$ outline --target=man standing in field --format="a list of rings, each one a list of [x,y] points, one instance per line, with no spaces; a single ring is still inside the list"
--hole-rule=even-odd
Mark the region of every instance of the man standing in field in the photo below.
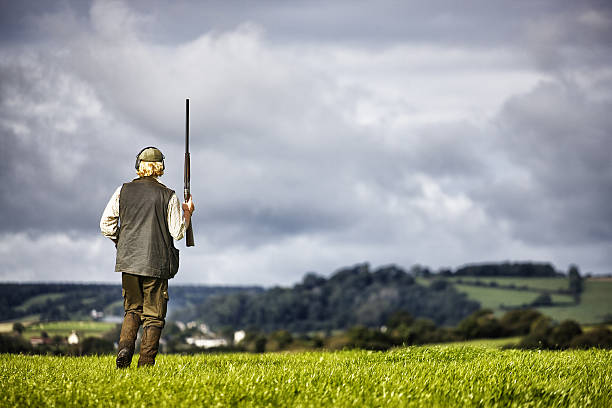
[[[125,312],[119,340],[119,349],[116,361],[117,368],[126,368],[130,366],[140,325],[144,326],[138,366],[154,365],[159,346],[160,335],[165,323],[168,297],[168,282],[178,271],[179,255],[173,241],[182,239],[191,219],[194,208],[191,198],[182,205],[183,213],[181,217],[179,201],[174,191],[161,184],[158,179],[164,172],[164,156],[156,147],[147,147],[136,156],[136,169],[139,177],[117,188],[107,205],[100,221],[102,234],[114,241],[117,249],[115,272],[122,272],[122,284]]]

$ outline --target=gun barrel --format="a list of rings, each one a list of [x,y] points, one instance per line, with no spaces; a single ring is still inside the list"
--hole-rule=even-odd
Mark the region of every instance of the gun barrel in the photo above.
[[[185,150],[184,173],[184,196],[186,202],[189,199],[190,193],[190,164],[189,141],[189,99],[186,99],[186,117],[185,140]]]
[[[187,202],[190,198],[190,164],[189,141],[189,99],[186,99],[186,117],[185,140],[185,156],[184,179],[184,198]],[[194,239],[193,232],[192,223],[190,223],[187,229],[186,234],[186,246],[189,247],[194,246]]]
[[[186,99],[186,120],[185,139],[185,152],[189,154],[189,99]]]

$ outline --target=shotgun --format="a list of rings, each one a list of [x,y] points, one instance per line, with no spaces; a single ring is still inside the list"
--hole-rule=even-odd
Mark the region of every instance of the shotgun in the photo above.
[[[190,196],[190,164],[189,141],[189,99],[186,99],[186,117],[185,140],[185,149],[184,172],[184,199],[186,203],[189,200]],[[192,225],[194,220],[192,219],[187,229],[186,234],[186,246],[189,247],[194,246],[194,239]]]

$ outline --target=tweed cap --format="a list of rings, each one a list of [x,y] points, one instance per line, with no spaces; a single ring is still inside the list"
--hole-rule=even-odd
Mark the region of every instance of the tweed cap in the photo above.
[[[164,160],[164,156],[160,150],[154,147],[147,147],[149,148],[145,148],[139,155],[138,158],[140,161],[149,162],[160,162]]]

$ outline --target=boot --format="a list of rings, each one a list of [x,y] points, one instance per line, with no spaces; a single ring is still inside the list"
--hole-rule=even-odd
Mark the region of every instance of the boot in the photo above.
[[[159,346],[159,342],[161,334],[162,328],[155,326],[148,326],[143,329],[143,335],[140,348],[140,355],[138,363],[138,367],[147,366],[153,366],[155,363],[155,358],[158,352]]]
[[[140,325],[140,317],[134,313],[127,313],[124,317],[119,340],[119,351],[117,355],[116,362],[117,368],[126,368],[130,366],[134,352],[135,347],[135,343]]]

